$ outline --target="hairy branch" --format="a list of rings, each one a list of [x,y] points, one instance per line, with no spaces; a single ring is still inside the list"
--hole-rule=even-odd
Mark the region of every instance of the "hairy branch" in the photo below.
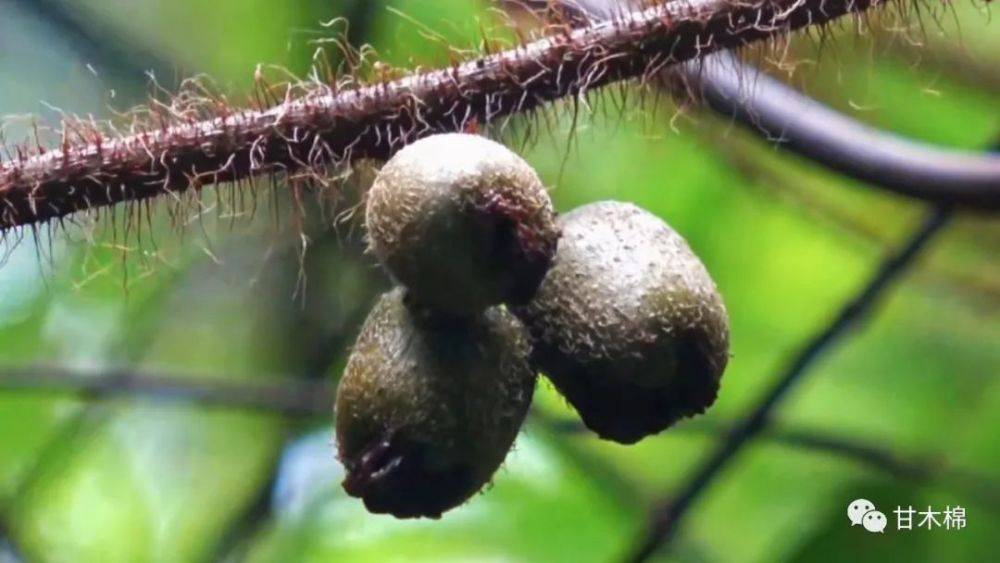
[[[385,158],[414,139],[437,132],[463,130],[472,125],[504,124],[504,119],[562,98],[585,96],[590,90],[619,81],[652,76],[661,69],[722,50],[733,49],[809,26],[822,26],[842,16],[887,4],[888,0],[677,0],[578,29],[552,28],[547,36],[511,49],[440,69],[358,87],[343,88],[343,83],[317,81],[305,86],[305,94],[268,109],[237,110],[218,100],[193,109],[152,105],[147,116],[130,125],[128,134],[115,134],[93,123],[65,122],[59,148],[15,146],[0,167],[0,229],[37,224],[94,208],[176,194],[220,182],[243,181],[259,175],[294,174],[349,164],[361,158]]]
[[[765,431],[772,422],[772,413],[821,356],[840,340],[865,317],[889,288],[906,270],[926,246],[947,224],[952,213],[941,209],[933,211],[902,248],[883,262],[871,279],[843,308],[831,322],[805,344],[795,356],[786,370],[755,405],[751,411],[736,424],[714,451],[692,474],[690,478],[672,498],[659,503],[654,510],[650,527],[628,560],[636,562],[646,561],[675,535],[681,521],[695,502],[721,472],[751,440]]]

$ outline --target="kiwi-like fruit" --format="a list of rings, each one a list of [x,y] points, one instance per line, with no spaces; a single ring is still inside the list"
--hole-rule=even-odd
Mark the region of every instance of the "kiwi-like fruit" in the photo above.
[[[480,136],[468,134],[439,134],[419,140],[397,152],[379,171],[367,196],[366,221],[370,249],[400,283],[410,289],[415,299],[431,307],[454,314],[474,314],[498,303],[524,303],[530,300],[546,272],[557,246],[559,234],[550,197],[534,169],[515,153],[500,144]]]
[[[531,303],[513,310],[529,329],[534,341],[533,361],[580,414],[584,424],[603,438],[628,444],[664,430],[681,418],[700,413],[714,403],[728,359],[729,329],[727,312],[718,290],[706,269],[682,237],[659,218],[632,204],[607,201],[583,206],[559,218],[563,234],[551,268]]]
[[[370,512],[391,514],[399,518],[436,517],[461,504],[488,483],[507,455],[525,418],[534,392],[536,376],[529,363],[530,343],[524,326],[505,309],[495,306],[476,316],[459,317],[431,312],[407,298],[407,290],[398,287],[383,296],[366,319],[338,387],[335,408],[335,426],[339,458],[347,470],[343,486],[349,495],[361,498]]]

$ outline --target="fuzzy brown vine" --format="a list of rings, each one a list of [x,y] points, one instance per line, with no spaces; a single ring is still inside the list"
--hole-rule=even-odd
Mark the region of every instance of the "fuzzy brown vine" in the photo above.
[[[356,78],[328,83],[314,82],[304,86],[304,93],[267,109],[235,109],[222,102],[189,113],[164,106],[151,106],[148,117],[133,123],[126,134],[115,134],[93,123],[62,124],[63,140],[56,150],[16,145],[0,165],[0,231],[23,225],[36,225],[82,211],[161,196],[172,196],[219,182],[240,182],[261,175],[290,174],[351,164],[362,158],[384,159],[411,141],[433,133],[464,130],[473,125],[503,125],[505,118],[569,96],[579,99],[593,89],[619,81],[653,76],[658,70],[721,50],[733,49],[807,27],[822,26],[845,15],[888,4],[888,0],[682,0],[659,5],[579,29],[550,27],[544,36],[511,49],[434,70],[359,86]]]

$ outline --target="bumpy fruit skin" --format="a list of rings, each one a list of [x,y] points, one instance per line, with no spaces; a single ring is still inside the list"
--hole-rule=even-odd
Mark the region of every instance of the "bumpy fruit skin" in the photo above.
[[[436,316],[408,301],[405,289],[398,288],[382,296],[364,324],[338,388],[335,407],[338,454],[348,473],[342,485],[348,494],[362,499],[370,512],[391,514],[399,518],[436,517],[467,500],[490,481],[511,447],[524,420],[533,395],[537,375],[529,365],[530,345],[526,330],[508,311],[497,307],[471,318]]]
[[[585,424],[603,438],[627,444],[662,431],[681,418],[700,413],[714,403],[728,358],[729,336],[728,316],[724,304],[711,276],[681,236],[659,218],[629,203],[601,202],[581,207],[561,217],[563,236],[552,267],[531,304],[513,310],[526,324],[534,340],[534,361],[581,416]]]
[[[388,161],[377,176],[367,196],[366,223],[371,250],[399,282],[408,287],[416,299],[436,309],[457,314],[473,314],[498,303],[525,303],[533,296],[555,253],[559,236],[552,204],[546,189],[531,166],[503,145],[473,134],[444,134],[427,137],[404,148]]]

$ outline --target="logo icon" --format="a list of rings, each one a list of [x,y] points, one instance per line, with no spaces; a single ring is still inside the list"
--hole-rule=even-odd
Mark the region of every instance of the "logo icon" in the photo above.
[[[857,499],[848,504],[847,514],[852,526],[862,525],[865,530],[872,533],[883,533],[887,525],[887,519],[884,513],[877,510],[872,502],[866,499]]]
[[[877,533],[883,533],[887,525],[887,519],[884,513],[877,510],[872,510],[864,514],[863,521],[863,526],[868,532]]]
[[[858,525],[862,525],[864,516],[867,513],[875,510],[875,506],[871,501],[864,499],[857,499],[850,503],[847,510],[847,514],[852,526]]]

